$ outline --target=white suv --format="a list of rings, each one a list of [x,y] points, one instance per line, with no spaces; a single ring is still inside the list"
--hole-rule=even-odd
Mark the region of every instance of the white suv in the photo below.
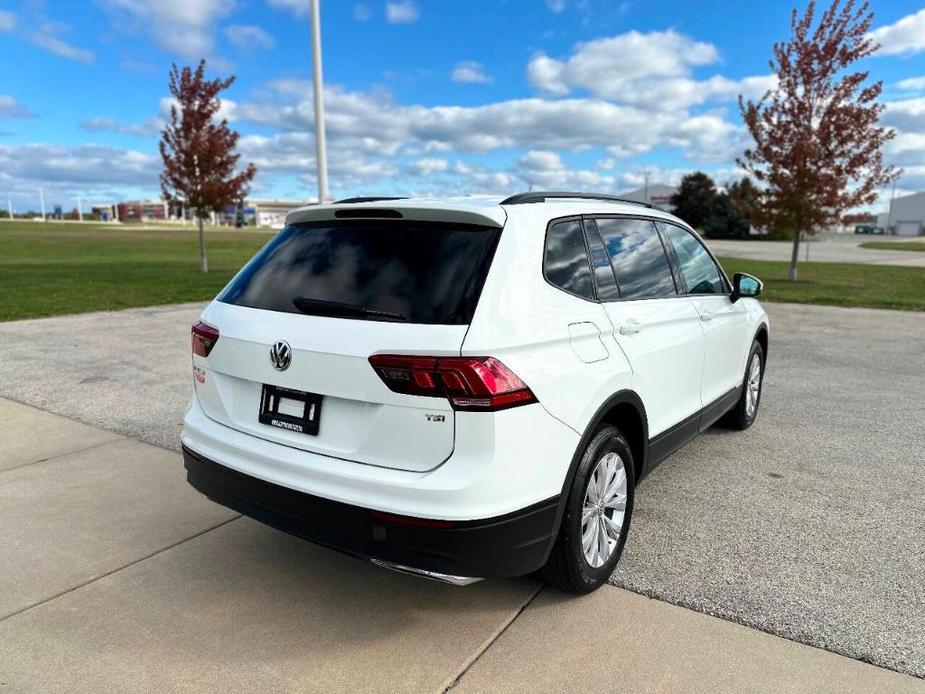
[[[768,343],[768,318],[756,300],[761,282],[738,273],[731,283],[699,237],[683,221],[650,206],[580,193],[525,193],[502,200],[359,198],[294,210],[282,230],[229,282],[192,330],[194,396],[185,417],[182,442],[189,482],[211,499],[272,526],[394,569],[463,585],[487,576],[511,577],[536,571],[548,582],[573,592],[590,592],[608,579],[620,555],[629,529],[635,486],[658,463],[720,418],[739,430],[751,426],[757,414]]]

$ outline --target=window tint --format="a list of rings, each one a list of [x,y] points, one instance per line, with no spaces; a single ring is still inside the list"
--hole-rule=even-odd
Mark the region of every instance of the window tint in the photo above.
[[[726,292],[719,270],[709,254],[698,240],[689,231],[670,224],[663,224],[662,227],[669,239],[679,263],[682,276],[687,287],[688,294],[721,294]]]
[[[402,221],[334,221],[291,225],[274,237],[237,275],[218,299],[226,303],[281,312],[304,313],[370,320],[399,320],[415,323],[440,324],[466,324],[470,323],[501,230],[474,226]]]
[[[597,294],[598,298],[603,301],[611,301],[619,298],[619,293],[608,254],[604,247],[599,234],[593,222],[586,224],[586,233]]]
[[[546,277],[550,283],[568,292],[590,300],[594,299],[589,261],[580,223],[576,219],[553,224],[547,232],[544,262],[544,270]]]
[[[601,218],[596,221],[611,260],[621,297],[626,298],[657,298],[677,295],[670,266],[663,246],[654,224],[650,221],[621,218]]]

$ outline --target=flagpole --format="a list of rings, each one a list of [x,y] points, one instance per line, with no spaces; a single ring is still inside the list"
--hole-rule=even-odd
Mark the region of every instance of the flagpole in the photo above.
[[[329,198],[324,117],[323,88],[320,24],[320,0],[310,0],[313,67],[313,83],[316,137],[316,152],[318,195],[319,203],[323,203]]]

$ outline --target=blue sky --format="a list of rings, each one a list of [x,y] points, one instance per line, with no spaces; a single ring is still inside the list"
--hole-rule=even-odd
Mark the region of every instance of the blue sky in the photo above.
[[[509,192],[530,188],[570,188],[621,191],[639,186],[645,170],[657,181],[673,183],[688,170],[706,169],[722,184],[737,176],[735,158],[747,141],[736,107],[736,95],[759,96],[771,83],[767,64],[773,42],[788,37],[790,5],[779,0],[753,0],[737,4],[656,0],[506,0],[455,2],[431,0],[322,0],[322,16],[332,194]],[[213,75],[237,75],[223,111],[241,135],[240,152],[259,167],[252,196],[308,200],[316,194],[307,0],[97,0],[87,1],[0,0],[0,202],[9,195],[17,209],[35,208],[41,186],[49,203],[73,207],[78,194],[91,203],[158,194],[158,132],[165,112],[167,72],[172,61],[191,65],[204,56]],[[899,131],[886,156],[906,169],[900,189],[925,189],[925,2],[873,0],[875,34],[884,48],[863,66],[884,83],[885,122]]]

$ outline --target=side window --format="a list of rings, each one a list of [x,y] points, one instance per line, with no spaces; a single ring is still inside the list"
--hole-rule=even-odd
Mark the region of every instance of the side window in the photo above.
[[[725,288],[720,272],[712,258],[699,241],[687,230],[671,224],[663,224],[662,228],[666,234],[673,248],[679,264],[682,277],[690,294],[725,294]]]
[[[654,224],[650,221],[625,218],[598,218],[596,222],[605,245],[609,254],[621,297],[638,299],[671,297],[677,294],[674,280],[665,250]]]
[[[590,264],[580,223],[576,219],[552,224],[547,231],[544,259],[544,274],[550,283],[570,293],[589,300],[594,300]]]

